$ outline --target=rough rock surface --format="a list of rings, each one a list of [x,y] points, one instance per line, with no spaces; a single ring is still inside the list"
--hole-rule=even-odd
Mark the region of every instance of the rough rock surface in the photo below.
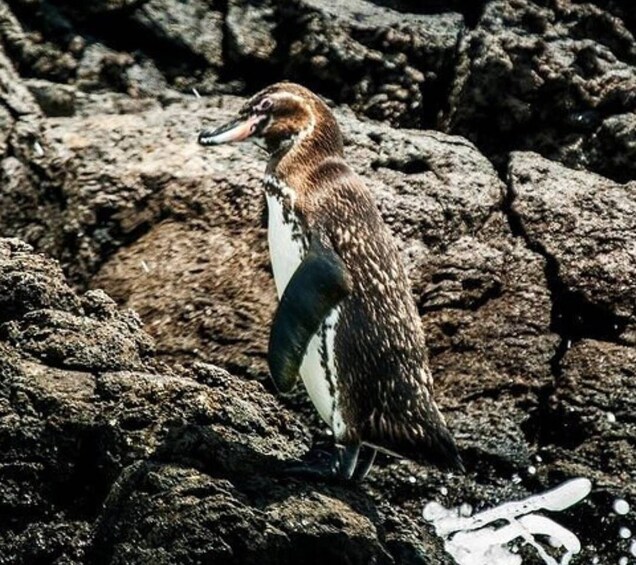
[[[512,212],[518,216],[520,227],[526,235],[530,246],[546,256],[556,268],[563,301],[568,301],[572,320],[564,320],[572,337],[589,336],[636,344],[636,328],[636,242],[633,236],[636,231],[636,181],[621,185],[596,175],[571,171],[561,165],[533,154],[512,154],[509,165],[510,184],[513,195]]]
[[[634,178],[634,23],[628,4],[510,1],[461,2],[357,1],[338,11],[329,0],[193,2],[104,0],[97,2],[14,0],[0,5],[0,236],[18,237],[59,261],[59,265],[13,238],[0,244],[0,563],[301,563],[450,563],[421,510],[427,500],[483,508],[544,490],[572,476],[589,476],[595,483],[589,499],[556,518],[580,537],[584,552],[571,563],[614,562],[629,552],[629,541],[618,538],[619,526],[636,531],[633,511],[622,517],[610,511],[617,496],[636,506],[634,440],[634,183],[616,183]],[[227,92],[245,93],[284,77],[300,80],[344,106],[336,109],[351,166],[368,182],[407,262],[425,328],[440,401],[469,469],[463,478],[383,457],[364,485],[344,486],[300,482],[278,475],[284,462],[329,439],[300,389],[289,398],[275,397],[266,373],[265,350],[275,298],[266,251],[262,150],[251,144],[204,150],[194,143],[200,126],[228,118],[244,100]],[[453,135],[392,126],[431,126],[441,110]],[[181,93],[194,87],[211,95],[199,100]]]
[[[636,176],[636,130],[633,116],[636,109],[636,45],[633,34],[612,13],[588,3],[556,2],[541,3],[530,0],[497,0],[488,3],[476,27],[462,39],[456,77],[445,123],[446,130],[466,136],[503,165],[507,151],[532,149],[575,168],[588,168],[622,181]]]
[[[337,557],[338,562],[364,563],[389,558],[378,536],[379,518],[373,515],[370,497],[339,487],[312,488],[275,476],[285,460],[301,454],[306,447],[307,431],[258,384],[242,381],[211,365],[196,364],[189,368],[154,365],[148,351],[150,341],[133,312],[120,312],[106,295],[95,290],[78,297],[66,284],[58,266],[17,240],[1,239],[0,244],[0,281],[14,290],[5,303],[7,314],[0,329],[0,436],[3,447],[0,463],[0,504],[3,509],[0,562],[168,563],[217,559],[235,563],[293,563]],[[59,334],[56,318],[72,316],[75,334],[63,342],[87,354],[86,358],[59,355],[57,343],[41,339],[41,331]],[[12,336],[15,323],[28,330],[18,341]],[[119,347],[127,337],[130,347]],[[109,363],[103,364],[101,350]]]
[[[461,15],[455,13],[439,14],[409,14],[407,18],[399,11],[383,7],[376,7],[371,2],[355,0],[344,3],[333,0],[302,0],[291,2],[277,2],[276,7],[279,17],[279,28],[272,33],[280,38],[277,45],[278,57],[286,75],[320,90],[333,99],[350,104],[355,109],[371,117],[386,120],[395,125],[419,126],[425,121],[431,123],[434,116],[433,108],[448,83],[455,56],[455,48],[463,27]],[[283,30],[294,30],[291,35]]]

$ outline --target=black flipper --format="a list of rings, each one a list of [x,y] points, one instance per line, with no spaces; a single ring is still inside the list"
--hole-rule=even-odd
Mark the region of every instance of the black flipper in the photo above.
[[[268,355],[269,369],[277,389],[281,392],[289,392],[296,382],[300,366],[309,342],[329,313],[350,291],[349,275],[344,263],[332,248],[322,242],[317,234],[312,234],[310,247],[306,256],[290,280],[284,292],[274,318],[269,342]]]

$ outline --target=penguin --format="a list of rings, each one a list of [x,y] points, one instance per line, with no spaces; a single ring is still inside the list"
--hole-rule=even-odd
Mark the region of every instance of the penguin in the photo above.
[[[404,266],[391,233],[383,221],[370,190],[345,162],[342,133],[331,110],[320,97],[301,85],[281,81],[258,92],[241,108],[236,119],[215,129],[202,130],[197,140],[203,147],[258,138],[264,140],[269,157],[263,180],[268,210],[268,242],[272,269],[279,301],[269,335],[268,366],[278,392],[289,393],[300,377],[317,412],[332,430],[336,446],[329,460],[300,463],[293,470],[313,477],[362,480],[370,470],[378,450],[444,469],[464,471],[462,461],[455,443],[433,398],[433,381],[428,362],[424,333]],[[362,445],[367,456],[360,456]]]

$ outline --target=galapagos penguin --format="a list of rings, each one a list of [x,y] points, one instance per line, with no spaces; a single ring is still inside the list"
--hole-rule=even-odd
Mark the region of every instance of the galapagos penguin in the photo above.
[[[464,470],[457,447],[433,398],[433,384],[420,320],[400,254],[369,190],[344,160],[342,135],[331,109],[315,94],[298,84],[283,82],[268,87],[256,94],[243,106],[236,119],[216,129],[202,131],[197,139],[201,145],[209,146],[257,137],[264,139],[269,156],[264,182],[268,211],[268,242],[275,284],[280,301],[272,323],[268,353],[269,369],[279,392],[290,392],[299,374],[320,417],[332,428],[337,448],[329,462],[299,465],[295,470],[318,477],[363,478],[370,469],[377,449],[448,469]],[[358,458],[361,445],[368,446],[366,459]]]

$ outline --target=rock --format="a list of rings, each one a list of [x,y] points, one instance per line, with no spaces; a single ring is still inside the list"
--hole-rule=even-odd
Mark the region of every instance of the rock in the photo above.
[[[53,309],[67,311],[74,314],[80,312],[80,302],[75,294],[63,279],[63,275],[59,266],[41,256],[33,256],[33,248],[16,239],[3,239],[0,249],[0,319],[3,323],[12,320],[20,320],[26,314],[32,311],[47,309]]]
[[[327,0],[270,1],[257,7],[244,0],[231,0],[228,15],[229,55],[237,64],[247,66],[260,81],[272,82],[272,76],[262,66],[264,59],[269,58],[269,68],[281,69],[284,77],[306,84],[338,102],[350,104],[357,112],[401,126],[416,126],[431,122],[441,103],[440,94],[448,83],[450,70],[455,56],[455,46],[463,27],[461,15],[452,13],[430,15],[410,13],[407,19],[399,12],[366,0],[357,0],[344,3]],[[245,75],[247,82],[253,79],[249,70]]]
[[[24,82],[30,91],[44,114],[51,117],[71,116],[75,113],[76,103],[76,90],[72,87],[39,79],[31,79]]]
[[[5,55],[4,51],[0,49],[0,96],[3,102],[2,119],[0,123],[2,127],[2,140],[3,150],[6,150],[6,140],[10,131],[14,118],[31,114],[38,114],[38,108],[32,96],[24,85],[19,79],[12,61]],[[0,17],[9,10],[0,7]]]
[[[594,164],[594,169],[607,174],[618,179],[633,179],[632,170],[633,164],[636,157],[636,114],[631,112],[626,114],[618,114],[609,117],[602,122],[596,134],[596,143],[589,144],[590,162]]]
[[[133,59],[130,54],[123,52],[117,52],[99,43],[94,43],[84,49],[82,57],[77,73],[77,85],[84,90],[97,90],[105,86],[116,91],[127,92],[126,80],[127,69],[133,65]]]
[[[21,73],[40,78],[54,81],[65,82],[73,78],[78,63],[71,53],[66,52],[53,42],[46,40],[42,35],[36,31],[27,32],[20,21],[15,16],[4,1],[0,7],[0,35],[4,44],[13,56],[14,64]],[[29,6],[27,10],[32,11],[34,6]]]
[[[636,276],[636,250],[632,236],[636,228],[636,183],[618,184],[589,172],[576,172],[532,153],[516,153],[511,157],[509,168],[510,183],[514,196],[512,207],[531,246],[540,250],[553,263],[558,281],[563,320],[560,321],[571,339],[583,337],[624,341],[634,344],[636,339],[635,327],[636,321],[635,298],[633,282]]]
[[[21,563],[57,563],[71,565],[83,563],[84,552],[90,540],[90,523],[83,521],[58,521],[31,522],[21,533],[11,532],[4,536],[0,534],[0,547],[4,548],[0,560],[1,565]]]
[[[310,493],[298,496],[284,496],[284,489],[271,480],[252,478],[240,483],[203,474],[195,470],[166,464],[140,463],[126,469],[107,500],[98,525],[95,546],[99,549],[90,555],[93,563],[125,562],[130,563],[152,562],[162,563],[211,560],[224,563],[261,563],[272,564],[315,563],[328,558],[335,563],[360,563],[387,562],[374,523],[334,495]]]
[[[233,64],[258,63],[270,66],[277,44],[275,33],[277,20],[275,6],[270,3],[264,2],[256,4],[245,0],[229,0],[228,4],[226,20],[229,49],[228,54]]]
[[[616,499],[626,499],[632,501],[636,498],[636,481],[633,442],[636,432],[632,416],[633,412],[635,351],[633,346],[623,346],[607,342],[584,339],[574,344],[565,354],[562,365],[562,373],[556,381],[554,388],[528,420],[526,428],[529,436],[533,438],[541,448],[543,459],[554,472],[564,476],[576,475],[589,477],[595,485],[592,495],[593,506],[606,510],[601,521],[594,517],[595,510],[588,504],[572,515],[564,525],[587,524],[579,529],[583,539],[597,539],[592,548],[591,555],[619,557],[628,553],[630,541],[619,538],[619,529],[627,527],[634,531],[636,523],[633,512],[626,516],[620,516],[611,510]]]
[[[633,347],[592,340],[583,340],[573,345],[564,356],[562,374],[556,383],[555,389],[545,406],[545,410],[539,410],[530,422],[539,442],[553,451],[556,465],[563,469],[571,465],[581,466],[580,473],[595,478],[615,497],[634,497],[636,493],[634,474],[636,463],[630,441],[636,433],[635,426],[629,415],[633,412],[634,371],[636,355]]]
[[[124,11],[128,11],[143,3],[147,0],[97,0],[88,4],[74,0],[61,0],[60,4],[77,16],[91,17],[94,16],[102,16]]]
[[[131,18],[159,40],[188,50],[192,56],[201,57],[207,64],[217,68],[222,67],[223,16],[220,11],[210,8],[215,4],[201,0],[192,0],[186,3],[175,0],[150,0],[142,3]]]
[[[466,136],[500,164],[504,164],[506,152],[512,149],[533,150],[574,168],[588,168],[622,181],[632,179],[636,173],[633,164],[620,165],[620,157],[614,157],[612,146],[633,145],[634,125],[630,115],[636,108],[636,49],[634,39],[621,20],[590,4],[569,3],[543,7],[528,0],[499,1],[489,2],[477,27],[462,39],[458,70],[445,123],[447,131]],[[608,137],[614,140],[606,147]]]
[[[12,321],[0,327],[0,502],[5,517],[0,524],[1,563],[61,559],[66,563],[155,562],[201,561],[210,556],[229,562],[297,563],[331,560],[337,563],[397,563],[392,553],[402,555],[401,563],[442,563],[446,561],[435,537],[410,525],[414,519],[405,517],[400,530],[390,533],[391,553],[382,545],[382,518],[375,510],[374,494],[338,486],[304,484],[279,476],[284,462],[299,456],[307,447],[307,431],[259,384],[242,381],[215,367],[201,363],[172,369],[153,361],[144,345],[147,340],[139,326],[128,329],[139,347],[130,366],[131,352],[112,347],[107,367],[97,354],[91,354],[102,333],[120,329],[118,322],[128,314],[119,311],[105,294],[92,291],[69,302],[56,292],[43,310],[40,290],[31,281],[43,271],[50,273],[52,289],[65,287],[57,265],[14,240],[0,240],[3,260],[0,282],[16,287],[9,310],[26,309],[20,320],[26,330],[52,327],[51,311],[62,317],[76,316],[78,331],[71,341],[84,355],[82,364],[71,367],[54,359],[58,345],[45,339],[38,346],[48,354],[33,356],[27,340],[15,341],[10,337]],[[21,300],[33,287],[35,296],[29,301]]]
[[[82,363],[73,367],[55,362],[58,344],[34,338],[46,355],[33,356],[26,340],[18,341],[10,338],[12,321],[0,326],[0,436],[3,448],[0,460],[0,502],[4,511],[3,527],[22,532],[16,537],[0,536],[4,555],[22,563],[29,556],[67,555],[70,562],[80,562],[86,547],[89,555],[118,550],[117,544],[104,546],[103,538],[88,539],[87,528],[121,472],[120,485],[139,469],[149,469],[148,484],[155,484],[165,468],[166,479],[177,490],[162,502],[156,495],[150,502],[141,483],[113,508],[121,487],[116,485],[101,513],[101,533],[105,523],[119,523],[128,504],[134,512],[166,519],[183,533],[209,532],[205,524],[211,524],[210,508],[218,507],[221,523],[236,523],[233,499],[214,499],[195,516],[185,509],[193,494],[220,485],[219,495],[228,490],[226,476],[247,478],[243,493],[236,494],[249,514],[259,516],[258,504],[266,503],[272,515],[271,543],[285,553],[292,533],[305,530],[296,518],[300,508],[315,499],[317,527],[316,539],[335,534],[353,555],[369,555],[380,551],[375,525],[345,503],[316,494],[295,505],[284,494],[286,486],[272,483],[265,492],[256,475],[275,473],[283,461],[299,455],[306,447],[306,432],[278,408],[276,401],[257,384],[243,382],[216,368],[201,364],[178,373],[165,367],[161,373],[150,364],[145,336],[137,324],[126,330],[134,336],[130,350],[114,348],[109,332],[124,334],[119,321],[127,319],[104,294],[91,291],[80,298],[54,289],[65,288],[61,273],[52,261],[34,254],[28,247],[13,240],[0,240],[2,255],[1,284],[16,289],[6,300],[8,311],[28,310],[19,318],[27,331],[55,328],[54,312],[62,319],[73,315],[77,321],[77,335],[63,341],[83,352]],[[246,536],[247,530],[219,531],[213,543],[224,549]],[[172,542],[165,546],[172,562],[185,551],[192,555],[193,545],[172,548]],[[50,277],[51,295],[44,300],[38,282],[45,273]],[[191,515],[192,532],[174,518],[180,512]],[[107,367],[94,347],[110,347]],[[130,516],[123,531],[133,535],[135,520]],[[153,536],[144,528],[138,535],[152,545]],[[247,554],[257,555],[251,541],[244,546]],[[56,515],[57,527],[44,523]],[[366,558],[358,556],[355,562],[366,562]],[[265,515],[257,521],[265,526]]]

